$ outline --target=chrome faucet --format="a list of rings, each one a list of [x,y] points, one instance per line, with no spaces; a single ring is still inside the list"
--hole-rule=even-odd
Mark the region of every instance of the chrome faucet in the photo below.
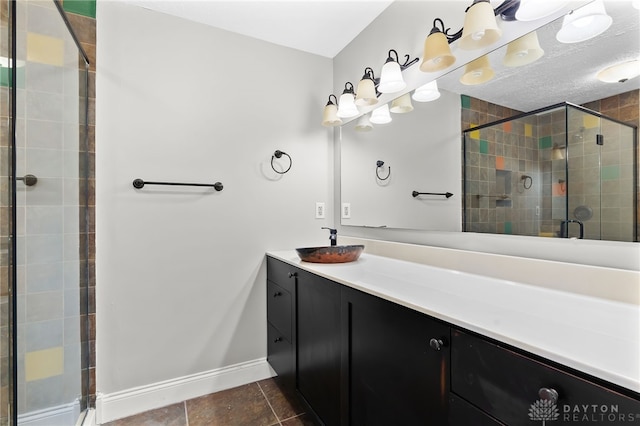
[[[320,229],[328,229],[330,233],[330,238],[329,236],[331,246],[336,246],[337,242],[337,229],[335,229],[327,227],[323,227]]]

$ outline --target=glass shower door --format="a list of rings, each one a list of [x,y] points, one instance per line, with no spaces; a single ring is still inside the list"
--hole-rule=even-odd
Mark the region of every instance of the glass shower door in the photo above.
[[[580,238],[580,232],[585,239],[600,239],[618,241],[634,241],[634,128],[572,106],[567,106],[567,206],[565,223],[566,229],[564,236]]]
[[[81,175],[80,171],[81,131],[85,113],[81,85],[85,78],[79,59],[79,51],[55,3],[51,1],[16,1],[18,23],[16,28],[17,56],[22,64],[16,75],[16,225],[17,313],[16,317],[17,373],[17,424],[40,425],[75,424],[82,410],[81,344],[81,271],[83,267],[81,236]]]

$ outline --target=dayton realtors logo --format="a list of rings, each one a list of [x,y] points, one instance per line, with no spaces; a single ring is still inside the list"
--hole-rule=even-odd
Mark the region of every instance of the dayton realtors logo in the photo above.
[[[532,404],[529,409],[529,418],[533,421],[542,421],[543,426],[549,421],[575,422],[581,424],[589,423],[594,424],[636,424],[640,423],[640,413],[621,413],[618,405],[594,404],[586,404],[562,405],[560,410],[556,404],[551,400],[545,400],[541,399]]]

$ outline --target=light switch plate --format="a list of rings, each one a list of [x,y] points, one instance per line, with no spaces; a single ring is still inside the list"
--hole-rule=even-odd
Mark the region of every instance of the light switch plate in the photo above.
[[[341,218],[346,219],[350,218],[351,216],[350,203],[342,203],[341,216]]]
[[[321,202],[316,202],[316,209],[315,218],[318,219],[324,219],[325,217],[325,203]]]

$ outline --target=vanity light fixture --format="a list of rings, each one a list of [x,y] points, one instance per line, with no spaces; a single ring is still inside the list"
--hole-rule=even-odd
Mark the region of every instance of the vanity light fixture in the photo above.
[[[455,36],[446,34],[449,29],[444,29],[444,24],[441,19],[436,18],[433,23],[433,27],[430,33],[424,41],[423,60],[420,66],[421,71],[428,72],[433,72],[445,69],[453,65],[456,60],[455,56],[451,52],[449,45],[450,39]]]
[[[465,71],[463,75],[460,79],[460,83],[467,85],[478,85],[486,82],[490,80],[495,76],[495,71],[491,68],[488,57],[489,56],[485,55],[469,63],[465,67]]]
[[[495,16],[495,12],[488,0],[475,0],[466,13],[464,23],[463,30],[459,45],[461,49],[468,50],[473,50],[488,46],[496,42],[502,35],[502,31],[498,26]]]
[[[371,115],[370,122],[376,124],[386,124],[391,122],[392,120],[391,116],[389,112],[389,107],[387,103],[373,110]]]
[[[638,77],[640,74],[640,60],[637,59],[615,64],[607,67],[599,71],[597,75],[598,80],[608,83],[614,83],[618,82],[623,83],[632,78]]]
[[[348,118],[353,117],[359,114],[359,112],[355,104],[355,100],[354,91],[352,83],[349,82],[345,83],[345,88],[340,98],[338,105],[337,116],[341,118]]]
[[[405,62],[400,65],[397,50],[391,49],[388,53],[388,57],[382,68],[379,84],[377,90],[382,93],[394,93],[402,90],[407,86],[402,76],[402,71],[412,65],[418,62],[418,57],[410,61],[410,55],[405,55]]]
[[[533,21],[544,18],[557,12],[567,5],[570,1],[550,0],[520,0],[520,4],[518,9],[515,14],[516,21]]]
[[[411,98],[410,93],[407,93],[393,100],[390,108],[390,112],[395,113],[407,113],[413,111],[414,108],[411,102]]]
[[[357,88],[355,103],[358,106],[369,106],[374,105],[378,103],[377,92],[375,85],[375,78],[372,67],[366,67],[362,78],[359,82]]]
[[[575,43],[584,41],[595,37],[601,34],[609,28],[612,23],[612,18],[606,12],[603,0],[596,0],[588,4],[572,11],[563,18],[563,25],[555,37],[559,42],[566,43]]]
[[[426,84],[417,88],[412,95],[412,99],[418,102],[427,102],[435,100],[439,98],[441,94],[438,89],[437,83],[436,79]]]
[[[335,95],[331,94],[323,112],[323,116],[322,125],[329,127],[337,126],[342,124],[342,120],[337,116],[337,108],[336,104],[338,103]],[[335,103],[331,100],[332,96],[335,101]]]
[[[356,124],[355,129],[356,131],[365,132],[371,131],[373,128],[369,118],[369,114],[365,114],[359,118]]]
[[[529,64],[539,59],[544,55],[544,51],[540,46],[536,31],[533,31],[509,43],[507,47],[507,51],[503,60],[503,65],[511,67],[516,67]]]

